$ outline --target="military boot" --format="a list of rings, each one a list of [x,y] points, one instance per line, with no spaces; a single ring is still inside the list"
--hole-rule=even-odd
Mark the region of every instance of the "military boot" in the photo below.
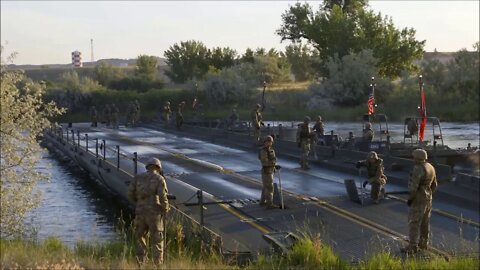
[[[400,249],[401,252],[407,254],[413,254],[418,252],[418,246],[416,245],[407,245],[409,246]]]

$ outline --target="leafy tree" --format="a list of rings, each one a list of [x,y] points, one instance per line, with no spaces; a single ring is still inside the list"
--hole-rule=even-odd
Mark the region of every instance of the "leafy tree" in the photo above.
[[[114,68],[112,65],[105,61],[100,61],[100,62],[94,69],[94,74],[95,78],[100,84],[104,86],[108,86],[111,81],[120,79],[125,75],[123,75],[121,70],[117,68]]]
[[[170,47],[164,54],[169,70],[166,70],[165,74],[173,81],[179,83],[194,79],[201,79],[207,72],[209,68],[208,58],[209,56],[209,51],[201,41],[188,40],[190,41],[181,42]]]
[[[320,84],[315,83],[310,86],[310,89],[315,95],[332,100],[334,105],[345,106],[355,106],[366,102],[370,93],[370,78],[376,74],[375,65],[377,61],[373,56],[372,50],[367,50],[357,54],[349,54],[341,58],[337,57],[330,58],[326,64],[330,77]],[[375,95],[377,102],[382,100],[385,93],[390,91],[392,87],[388,80],[376,79],[377,88]]]
[[[314,65],[314,59],[319,56],[314,54],[314,52],[309,46],[305,45],[302,46],[301,44],[297,45],[293,44],[286,47],[285,56],[291,65],[291,70],[297,81],[303,81],[313,79],[315,71],[313,67]]]
[[[421,58],[425,41],[416,41],[415,36],[415,30],[411,28],[405,28],[401,30],[396,29],[391,19],[387,17],[383,18],[380,13],[376,14],[367,8],[367,0],[352,0],[344,2],[345,6],[339,6],[337,1],[326,1],[318,11],[314,12],[308,3],[297,3],[289,8],[282,16],[283,25],[275,32],[284,40],[290,40],[295,43],[305,40],[317,49],[323,64],[319,75],[329,77],[325,62],[336,54],[340,58],[351,53],[358,53],[364,50],[369,49],[373,51],[373,56],[378,60],[376,66],[381,76],[398,77],[403,70],[415,71],[417,67],[413,65],[412,61]]]
[[[0,237],[5,238],[21,236],[29,230],[24,223],[27,212],[39,204],[39,193],[35,193],[33,189],[37,182],[48,179],[48,176],[37,171],[36,167],[41,157],[41,149],[36,138],[41,137],[43,130],[51,125],[48,118],[62,114],[64,110],[57,107],[55,103],[43,103],[42,98],[45,89],[40,84],[27,80],[22,72],[14,71],[5,72],[4,67],[4,62],[2,58],[1,72],[0,102],[1,106],[0,117],[1,160],[0,165],[0,200],[1,204],[0,219]],[[25,85],[18,88],[19,83]]]
[[[253,50],[249,48],[247,48],[244,54],[241,56],[240,61],[242,63],[252,63],[254,62],[254,58],[255,54]]]
[[[139,55],[137,59],[136,64],[135,75],[140,78],[142,78],[148,80],[154,80],[156,76],[157,68],[157,59],[155,56]]]
[[[217,47],[213,49],[208,53],[209,57],[209,65],[213,66],[215,69],[220,70],[224,68],[232,66],[235,64],[235,60],[237,56],[237,52],[236,51],[228,47],[224,48]]]
[[[456,93],[456,100],[461,103],[466,102],[475,102],[477,105],[479,101],[480,86],[479,88],[479,52],[470,52],[465,49],[463,49],[455,53],[455,58],[447,64],[448,75],[446,79],[446,83],[444,92],[449,91]]]

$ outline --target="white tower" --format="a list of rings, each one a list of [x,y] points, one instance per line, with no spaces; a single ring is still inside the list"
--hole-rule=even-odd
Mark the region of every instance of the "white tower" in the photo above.
[[[91,39],[91,61],[93,64],[94,60],[94,50],[93,43],[93,39]]]
[[[74,67],[82,67],[83,65],[82,61],[81,52],[79,51],[75,51],[71,53],[72,61],[73,68]]]

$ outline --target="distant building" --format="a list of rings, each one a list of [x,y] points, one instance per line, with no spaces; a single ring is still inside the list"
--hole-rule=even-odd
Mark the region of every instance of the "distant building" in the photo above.
[[[81,52],[77,51],[75,51],[71,53],[72,59],[72,63],[73,67],[81,67],[83,66]]]

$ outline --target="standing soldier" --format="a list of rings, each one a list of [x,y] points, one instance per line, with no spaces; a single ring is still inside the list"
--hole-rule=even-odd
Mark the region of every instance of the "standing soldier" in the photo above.
[[[316,145],[325,145],[325,142],[323,137],[324,135],[324,123],[322,122],[322,118],[320,115],[316,117],[316,121],[314,127],[313,125],[313,130],[315,135],[313,138],[313,143],[314,155],[315,159],[319,158],[317,156]]]
[[[133,128],[134,122],[134,112],[134,103],[132,102],[130,103],[129,104],[127,109],[126,122],[126,126],[132,126]]]
[[[370,122],[366,122],[365,125],[365,129],[363,131],[363,141],[369,142],[373,142],[372,141],[374,137],[374,131],[372,129],[372,124]]]
[[[184,118],[183,117],[183,109],[186,103],[187,102],[183,101],[178,104],[178,106],[176,116],[176,126],[177,130],[180,130],[183,123]]]
[[[163,176],[161,162],[157,158],[152,158],[147,162],[146,167],[147,171],[134,177],[134,178],[128,189],[128,197],[131,202],[135,204],[135,218],[136,254],[137,262],[141,263],[145,262],[147,251],[147,234],[150,233],[150,242],[153,246],[153,262],[158,265],[163,264],[164,252],[164,218],[169,209],[169,205],[167,197],[168,192],[165,179]]]
[[[168,126],[172,112],[170,107],[170,103],[171,102],[167,101],[163,109],[163,117],[165,121],[165,127],[169,127]]]
[[[409,195],[407,203],[410,208],[408,217],[409,229],[409,245],[401,250],[402,252],[409,253],[413,253],[417,252],[419,248],[425,250],[427,249],[428,244],[430,227],[429,222],[432,206],[432,195],[435,191],[437,187],[436,173],[434,168],[431,164],[427,162],[427,152],[422,149],[417,149],[413,151],[414,166],[408,183]]]
[[[260,126],[264,126],[262,119],[261,109],[261,105],[260,104],[256,104],[256,108],[252,111],[251,117],[252,121],[252,126],[254,129],[254,136],[256,140],[257,144],[260,140],[260,134],[261,136]]]
[[[266,136],[264,139],[264,145],[261,149],[259,153],[259,158],[261,162],[262,166],[262,182],[263,186],[260,201],[260,205],[266,205],[267,208],[279,208],[273,204],[273,192],[274,188],[273,183],[273,175],[277,167],[276,162],[276,157],[274,149],[272,148],[273,142],[273,136]]]
[[[92,105],[91,110],[91,127],[97,127],[98,117],[97,111],[94,105],[93,107]]]
[[[103,110],[103,116],[105,120],[106,126],[107,127],[109,127],[111,123],[111,109],[109,104],[106,104],[105,108]]]
[[[134,115],[134,125],[138,124],[140,119],[140,105],[138,100],[135,100],[134,107],[135,110],[133,111],[135,112]]]
[[[111,110],[111,114],[112,128],[114,129],[118,129],[119,127],[118,120],[119,122],[118,116],[119,118],[119,110],[116,106],[115,104],[112,104]]]
[[[230,128],[234,127],[239,118],[239,116],[235,108],[232,111],[231,115],[229,117],[228,127]]]
[[[302,156],[300,162],[300,164],[302,169],[309,169],[308,160],[309,151],[310,151],[311,138],[313,134],[309,126],[310,118],[311,117],[305,116],[303,124],[298,124],[297,134],[296,136],[298,147],[302,149]]]
[[[374,203],[378,204],[382,196],[382,199],[385,195],[384,186],[386,183],[387,178],[384,174],[384,169],[383,160],[379,158],[376,152],[372,151],[367,154],[367,160],[358,161],[355,168],[359,168],[366,165],[367,170],[367,174],[368,180],[363,182],[363,186],[364,188],[369,182],[371,186],[371,191],[370,195]]]

